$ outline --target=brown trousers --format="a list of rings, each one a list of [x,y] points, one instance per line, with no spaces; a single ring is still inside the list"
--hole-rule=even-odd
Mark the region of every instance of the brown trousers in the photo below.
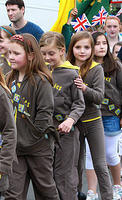
[[[54,144],[50,144],[49,139],[46,140],[44,137],[43,144],[43,149],[39,150],[41,151],[36,153],[32,155],[30,155],[18,156],[18,163],[14,163],[13,170],[13,174],[10,178],[10,186],[8,190],[5,194],[5,200],[26,200],[27,196],[27,193],[29,185],[30,179],[32,180],[32,183],[36,200],[59,200],[59,197],[53,177],[53,154],[54,154],[53,150]]]
[[[78,169],[77,171],[78,166],[78,162],[80,146],[79,139],[79,132],[76,126],[75,129],[75,130],[67,134],[61,133],[60,136],[60,141],[62,148],[62,150],[57,144],[55,150],[54,169],[54,177],[59,194],[60,199],[63,200],[78,200],[77,194],[78,178]],[[58,124],[56,121],[55,124],[56,128],[58,125]]]
[[[90,148],[92,158],[94,167],[98,180],[100,191],[101,196],[101,200],[112,200],[113,197],[112,186],[110,178],[106,161],[105,151],[104,138],[104,131],[102,121],[102,119],[101,119],[89,122],[82,123],[84,122],[78,122],[78,126],[80,133],[80,152],[78,169],[79,171],[79,186],[78,190],[81,191],[82,187],[82,174],[84,167],[84,157],[85,143],[85,139],[86,137]]]

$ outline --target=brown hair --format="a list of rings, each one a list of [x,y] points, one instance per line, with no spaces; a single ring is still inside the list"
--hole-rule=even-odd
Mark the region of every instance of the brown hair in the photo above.
[[[18,5],[18,7],[20,10],[23,6],[25,9],[25,5],[23,0],[7,0],[5,4],[5,6],[10,5]]]
[[[2,25],[4,26],[0,26],[0,38],[2,38],[1,35],[1,31],[4,31],[6,35],[6,39],[7,37],[8,39],[12,36],[16,34],[15,30],[12,28],[13,27]]]
[[[122,42],[118,42],[116,43],[115,43],[113,47],[112,52],[113,53],[116,46],[118,46],[122,47]]]
[[[29,81],[34,82],[35,84],[34,73],[39,74],[40,78],[41,76],[42,80],[44,80],[44,76],[48,79],[51,84],[52,84],[52,77],[50,72],[44,62],[42,57],[40,53],[40,49],[38,43],[33,35],[25,33],[26,34],[19,35],[15,35],[12,37],[11,38],[10,42],[12,43],[16,43],[22,46],[24,49],[26,53],[27,63],[25,74],[28,76]],[[16,74],[18,74],[17,70],[12,70],[7,79],[7,85],[8,83],[10,89],[12,82],[15,78]],[[33,57],[31,60],[27,58],[29,54],[34,56]]]
[[[93,40],[94,40],[94,44],[95,46],[97,42],[97,38],[102,35],[106,38],[107,45],[108,49],[107,47],[107,52],[103,59],[103,63],[104,62],[102,65],[104,70],[105,75],[108,75],[113,73],[116,69],[117,67],[118,69],[118,67],[115,61],[114,60],[112,53],[110,51],[108,40],[104,33],[100,32],[96,32],[92,34]],[[94,55],[94,58],[97,62],[97,56]]]
[[[82,31],[82,32],[75,33],[72,37],[70,42],[69,49],[67,55],[67,60],[69,60],[71,64],[75,65],[73,64],[75,64],[75,60],[76,60],[74,55],[73,52],[73,48],[76,43],[81,40],[85,39],[89,39],[90,41],[92,52],[90,58],[87,59],[80,68],[80,73],[82,78],[84,78],[84,77],[88,71],[92,63],[94,51],[94,44],[93,39],[90,33],[86,31]]]

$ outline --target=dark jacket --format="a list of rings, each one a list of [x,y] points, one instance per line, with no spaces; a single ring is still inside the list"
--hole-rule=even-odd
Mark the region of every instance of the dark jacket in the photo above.
[[[13,82],[11,90],[13,95],[13,101],[15,116],[15,118],[17,126],[17,154],[31,154],[31,153],[40,151],[41,147],[41,141],[42,141],[44,137],[43,133],[48,126],[52,124],[52,119],[54,102],[53,99],[52,87],[48,80],[44,77],[44,82],[39,75],[35,74],[34,73],[35,84],[29,81],[26,75],[20,85],[16,80]]]
[[[84,111],[85,107],[85,105],[82,91],[76,87],[76,86],[74,83],[74,78],[75,80],[77,76],[78,78],[78,71],[79,67],[71,65],[71,63],[67,61],[60,66],[59,66],[53,70],[52,74],[54,82],[53,92],[54,96],[54,114],[63,114],[64,116],[66,115],[71,118],[74,119],[75,123],[80,118]]]
[[[101,108],[103,117],[104,116],[111,116],[113,115],[122,117],[122,107],[121,109],[122,105],[122,65],[119,61],[118,63],[120,68],[114,71],[110,76],[106,77],[105,78],[105,97]],[[120,110],[120,111],[118,110],[119,108]]]
[[[101,117],[100,105],[104,97],[104,74],[102,66],[98,63],[94,62],[92,62],[90,69],[83,80],[87,87],[85,91],[84,93],[83,91],[85,102],[86,108],[80,120],[84,122],[91,121],[97,119]]]
[[[16,157],[16,142],[17,136],[16,127],[14,119],[12,103],[11,102],[2,86],[0,84],[0,128],[2,143],[2,147],[0,151],[0,172],[7,174],[11,173],[12,169],[12,164]]]

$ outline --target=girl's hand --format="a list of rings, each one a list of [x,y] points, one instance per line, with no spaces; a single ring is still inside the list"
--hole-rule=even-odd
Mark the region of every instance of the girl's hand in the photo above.
[[[74,123],[74,120],[72,118],[68,118],[58,126],[58,131],[60,132],[69,133]]]
[[[122,129],[122,117],[120,120],[120,126]]]
[[[85,91],[87,86],[84,84],[82,78],[80,76],[74,80],[75,85],[76,83],[77,88],[79,88],[84,92]]]
[[[76,17],[78,13],[78,12],[77,8],[73,8],[71,12],[70,13],[69,20],[68,18],[67,24],[70,24],[73,18],[77,18]]]
[[[73,8],[71,12],[70,13],[70,17],[75,18],[77,16],[78,12],[77,8]]]

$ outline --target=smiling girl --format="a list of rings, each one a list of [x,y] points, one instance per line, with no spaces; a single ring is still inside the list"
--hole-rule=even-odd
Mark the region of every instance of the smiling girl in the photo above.
[[[76,126],[77,121],[83,113],[85,108],[83,95],[82,91],[78,89],[74,83],[74,79],[78,76],[78,71],[79,67],[73,65],[69,62],[65,60],[65,43],[63,35],[55,32],[48,32],[44,34],[40,40],[40,50],[45,62],[48,62],[51,68],[54,84],[53,90],[54,100],[54,113],[53,117],[55,126],[58,130],[60,135],[60,141],[62,148],[61,150],[56,144],[55,156],[54,169],[54,175],[56,183],[57,188],[59,193],[60,199],[65,200],[72,200],[70,199],[76,200],[78,199],[77,195],[78,175],[77,168],[78,164],[79,150],[79,132]]]
[[[83,31],[73,35],[69,47],[68,55],[67,57],[70,62],[74,65],[80,66],[80,76],[75,81],[75,85],[83,91],[85,102],[86,107],[84,113],[78,122],[78,127],[80,131],[80,142],[81,152],[79,162],[79,175],[81,179],[83,166],[85,139],[86,137],[90,147],[94,168],[98,179],[100,190],[101,195],[101,199],[108,200],[112,200],[112,189],[109,175],[105,157],[104,138],[104,133],[102,121],[101,116],[100,105],[103,99],[104,95],[104,76],[102,67],[100,64],[93,61],[94,49],[94,45],[92,37],[90,33]],[[81,180],[80,181],[79,190],[81,190]],[[89,194],[88,192],[87,197],[88,199]]]

